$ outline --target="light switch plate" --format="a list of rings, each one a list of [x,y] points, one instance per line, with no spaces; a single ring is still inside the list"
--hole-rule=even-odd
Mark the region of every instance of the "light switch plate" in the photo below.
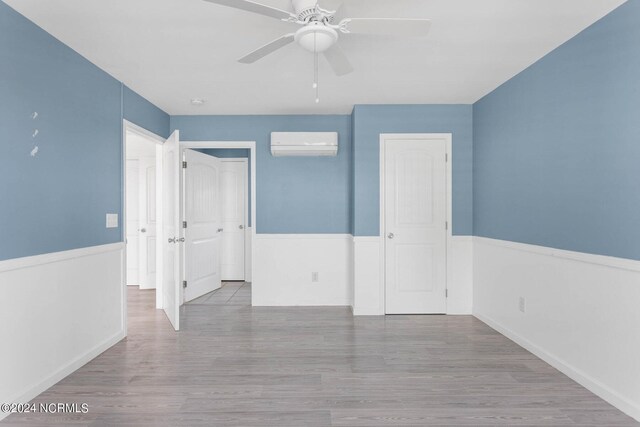
[[[106,214],[106,228],[118,228],[118,214]]]

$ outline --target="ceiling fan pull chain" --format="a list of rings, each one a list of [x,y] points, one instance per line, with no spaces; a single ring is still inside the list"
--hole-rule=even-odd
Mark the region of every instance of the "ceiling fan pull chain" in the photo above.
[[[318,62],[317,41],[317,35],[318,34],[314,33],[314,83],[313,87],[315,88],[316,92],[316,97],[315,102],[318,103],[320,102],[319,93],[319,66]]]

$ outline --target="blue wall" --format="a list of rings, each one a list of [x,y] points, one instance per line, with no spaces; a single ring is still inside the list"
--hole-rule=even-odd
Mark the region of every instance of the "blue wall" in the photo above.
[[[577,251],[640,260],[640,0],[631,0],[478,102],[474,107],[474,231],[475,235]]]
[[[379,236],[379,137],[381,133],[453,133],[453,186],[453,233],[457,235],[471,235],[473,219],[472,182],[473,143],[472,138],[472,107],[468,105],[358,105],[354,108],[353,191],[352,207],[354,218],[354,227],[353,234],[359,236]]]
[[[248,158],[248,173],[247,177],[248,189],[248,197],[247,195],[248,203],[247,207],[248,217],[248,226],[251,227],[252,225],[251,212],[251,194],[252,190],[251,181],[251,164],[250,149],[204,149],[200,150],[195,150],[203,153],[220,158]]]
[[[0,147],[0,223],[3,227],[0,242],[0,260],[121,241],[121,229],[105,229],[105,213],[121,213],[121,84],[0,1],[0,128],[2,132]],[[35,144],[40,148],[35,158],[29,155]],[[35,138],[31,138],[35,128],[41,133]],[[40,114],[34,121],[30,116],[33,112]]]
[[[256,174],[257,232],[263,234],[350,233],[349,208],[349,184],[351,145],[351,116],[317,116],[171,116],[171,130],[179,129],[182,141],[256,141]],[[308,158],[274,157],[270,154],[270,133],[274,131],[337,131],[339,135],[339,152],[337,157],[312,157]]]
[[[123,87],[120,83],[0,1],[0,170],[0,222],[2,229],[0,240],[0,260],[60,251],[121,241],[122,229],[105,229],[105,213],[117,213],[121,216]],[[136,108],[128,108],[132,95],[124,99],[126,109],[141,112],[151,104],[135,100]],[[40,148],[34,158],[29,154],[36,145]],[[31,138],[36,128],[39,132],[36,138]],[[32,119],[33,112],[38,112],[38,118]],[[141,117],[129,118],[136,123]],[[145,121],[136,124],[146,127]]]
[[[125,119],[138,125],[149,131],[165,138],[168,138],[170,134],[169,131],[170,119],[169,115],[141,96],[124,85],[123,92],[123,114]]]

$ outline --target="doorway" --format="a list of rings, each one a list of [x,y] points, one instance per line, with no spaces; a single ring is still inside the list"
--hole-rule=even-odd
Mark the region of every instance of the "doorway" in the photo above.
[[[156,143],[146,137],[131,131],[126,131],[126,200],[125,204],[126,214],[127,270],[127,286],[137,286],[141,289],[156,289],[156,232],[157,226],[156,205]]]
[[[417,135],[381,135],[380,165],[381,189],[381,233],[384,243],[385,314],[445,314],[447,309],[447,250],[450,231],[450,158],[451,136],[435,134]]]
[[[131,289],[135,288],[145,292],[152,292],[156,308],[161,308],[161,298],[156,294],[159,287],[158,278],[158,245],[159,221],[162,209],[158,202],[161,194],[159,178],[161,171],[161,145],[164,139],[136,125],[125,120],[123,133],[124,181],[124,228],[123,232],[126,244],[126,285]]]
[[[254,196],[251,191],[255,186],[255,167],[252,143],[246,148],[238,143],[208,143],[205,149],[197,142],[193,148],[189,148],[192,143],[185,143],[182,151],[183,167],[182,188],[183,224],[185,240],[183,258],[184,272],[182,302],[201,302],[215,295],[211,300],[220,302],[225,299],[236,301],[250,302],[251,262],[251,245],[255,221]]]

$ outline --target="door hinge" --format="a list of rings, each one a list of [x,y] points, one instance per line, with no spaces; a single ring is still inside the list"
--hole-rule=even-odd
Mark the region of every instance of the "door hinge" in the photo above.
[[[445,298],[448,298],[448,289],[445,289]]]
[[[182,225],[185,230],[187,227],[187,221],[183,221]]]
[[[448,153],[445,153],[445,162],[448,162]]]
[[[182,168],[185,169],[187,168],[187,161],[183,161],[182,164]]]
[[[446,221],[445,224],[445,230],[448,230],[448,221]]]
[[[182,282],[183,289],[184,288],[188,287],[187,286],[187,282],[186,280]]]

